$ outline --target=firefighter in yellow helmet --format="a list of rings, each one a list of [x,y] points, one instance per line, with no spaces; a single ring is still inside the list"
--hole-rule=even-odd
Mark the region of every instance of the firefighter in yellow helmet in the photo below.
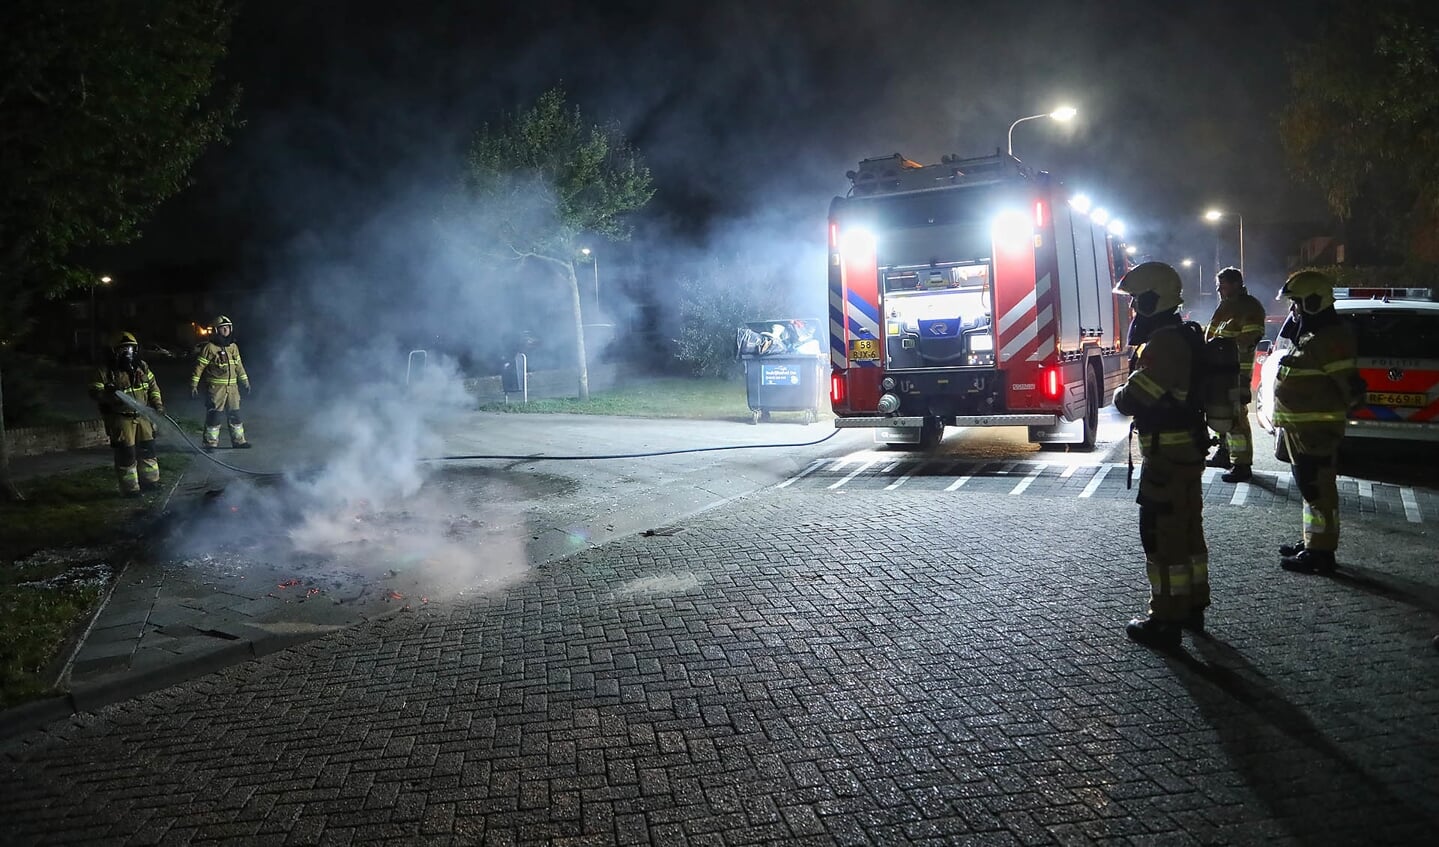
[[[150,420],[117,396],[124,393],[141,406],[148,406],[163,415],[164,407],[159,387],[151,368],[139,357],[139,345],[133,333],[122,332],[117,337],[107,362],[100,367],[89,387],[89,393],[98,404],[112,449],[119,489],[123,496],[138,497],[142,491],[157,488],[160,482],[160,469],[154,446],[155,430]]]
[[[1125,384],[1115,393],[1114,404],[1119,413],[1132,416],[1143,459],[1139,482],[1139,528],[1151,592],[1147,617],[1130,620],[1125,632],[1137,642],[1157,647],[1178,646],[1183,628],[1203,630],[1205,610],[1209,604],[1208,553],[1203,531],[1201,481],[1208,440],[1202,408],[1189,397],[1195,357],[1200,345],[1199,332],[1185,326],[1177,310],[1182,302],[1180,276],[1169,264],[1146,261],[1127,272],[1113,291],[1130,296],[1134,317],[1129,329],[1128,344],[1137,348],[1135,364]]]
[[[1246,290],[1242,273],[1238,268],[1227,267],[1216,273],[1216,287],[1220,302],[1206,328],[1205,339],[1233,338],[1239,353],[1240,374],[1244,401],[1230,431],[1220,435],[1220,447],[1207,464],[1213,467],[1233,468],[1221,477],[1225,482],[1236,483],[1249,480],[1252,476],[1253,447],[1248,410],[1256,346],[1264,336],[1266,313],[1264,305]]]
[[[212,336],[199,352],[191,379],[191,395],[196,397],[204,385],[206,408],[203,436],[203,446],[207,451],[217,449],[222,417],[228,424],[231,447],[239,449],[249,448],[251,444],[246,438],[243,421],[239,413],[241,386],[248,394],[251,389],[249,378],[243,364],[234,335],[234,324],[228,316],[220,315],[215,319]]]
[[[1286,448],[1294,481],[1304,499],[1302,541],[1280,547],[1281,568],[1306,573],[1332,573],[1336,566],[1335,552],[1339,541],[1338,496],[1336,482],[1338,448],[1345,429],[1348,410],[1362,397],[1356,367],[1356,341],[1352,330],[1341,321],[1334,307],[1333,279],[1318,271],[1301,271],[1289,277],[1276,298],[1290,301],[1290,314],[1279,334],[1296,342],[1294,348],[1280,360],[1274,388],[1274,421]]]

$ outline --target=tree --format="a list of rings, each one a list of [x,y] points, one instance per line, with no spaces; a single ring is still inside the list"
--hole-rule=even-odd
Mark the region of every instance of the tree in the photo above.
[[[558,86],[542,94],[530,109],[508,117],[498,126],[483,125],[471,143],[464,185],[479,225],[481,238],[511,261],[540,263],[567,285],[575,329],[579,400],[590,397],[579,288],[575,267],[580,237],[590,235],[624,241],[631,233],[626,214],[644,206],[653,194],[649,169],[615,126],[587,125],[578,108],[568,107],[563,89]]]
[[[232,124],[239,90],[232,90],[216,104],[210,100],[234,15],[227,0],[8,0],[0,13],[0,239],[0,351],[13,346],[28,328],[29,309],[38,297],[53,297],[96,280],[74,263],[79,250],[127,243],[138,237],[142,223],[158,204],[183,188],[194,160]],[[0,496],[19,497],[9,475],[8,454],[0,415]]]
[[[1321,189],[1332,212],[1342,220],[1357,223],[1375,245],[1411,259],[1439,260],[1439,102],[1439,12],[1431,3],[1408,0],[1378,0],[1365,5],[1341,4],[1316,40],[1289,57],[1294,97],[1280,118],[1281,139],[1297,175]]]
[[[792,311],[782,274],[772,271],[767,273],[730,266],[712,260],[679,279],[680,336],[675,339],[675,356],[697,376],[730,377],[741,368],[736,361],[736,330],[746,322],[779,318]]]

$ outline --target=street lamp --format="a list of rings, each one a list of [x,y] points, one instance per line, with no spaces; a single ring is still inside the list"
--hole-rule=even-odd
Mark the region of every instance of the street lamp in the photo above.
[[[1197,298],[1203,298],[1205,295],[1205,281],[1202,264],[1190,258],[1185,258],[1181,261],[1181,265],[1187,268],[1193,265],[1197,265],[1198,275],[1198,289]]]
[[[1239,223],[1239,268],[1242,274],[1244,271],[1244,246],[1243,223],[1242,214],[1236,212],[1232,213],[1223,211],[1218,209],[1210,209],[1204,213],[1204,219],[1212,223],[1220,221],[1224,217],[1232,215],[1238,219]]]
[[[97,332],[96,299],[95,295],[96,283],[92,282],[89,288],[90,302],[89,306],[90,318],[90,357],[93,363],[97,358]],[[98,284],[109,285],[113,279],[107,275],[99,277]]]
[[[598,264],[597,255],[588,247],[583,247],[580,252],[587,257],[591,257],[591,260],[594,267],[594,280],[596,309],[598,313],[600,306],[600,291],[598,273]]]
[[[1048,117],[1061,122],[1066,122],[1074,118],[1077,113],[1075,108],[1068,106],[1062,106],[1051,112],[1023,117],[1014,121],[1009,127],[1007,149],[1008,155],[1013,156],[1012,134],[1015,126],[1023,122]]]

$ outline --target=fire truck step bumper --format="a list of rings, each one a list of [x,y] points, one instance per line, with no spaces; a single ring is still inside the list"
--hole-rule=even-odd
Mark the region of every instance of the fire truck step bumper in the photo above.
[[[1060,422],[1059,416],[1043,414],[997,414],[999,415],[959,416],[953,419],[953,426],[1053,426]],[[917,428],[922,426],[925,420],[922,416],[902,417],[865,416],[836,418],[835,426],[839,428]]]

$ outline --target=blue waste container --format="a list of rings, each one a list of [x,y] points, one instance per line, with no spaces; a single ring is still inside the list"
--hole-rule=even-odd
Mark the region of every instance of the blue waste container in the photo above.
[[[739,328],[737,339],[737,355],[744,363],[748,406],[752,414],[751,423],[770,419],[770,412],[803,412],[806,425],[814,422],[827,398],[827,355],[821,340],[815,337],[816,329],[824,325],[815,320],[783,319],[751,322]]]

